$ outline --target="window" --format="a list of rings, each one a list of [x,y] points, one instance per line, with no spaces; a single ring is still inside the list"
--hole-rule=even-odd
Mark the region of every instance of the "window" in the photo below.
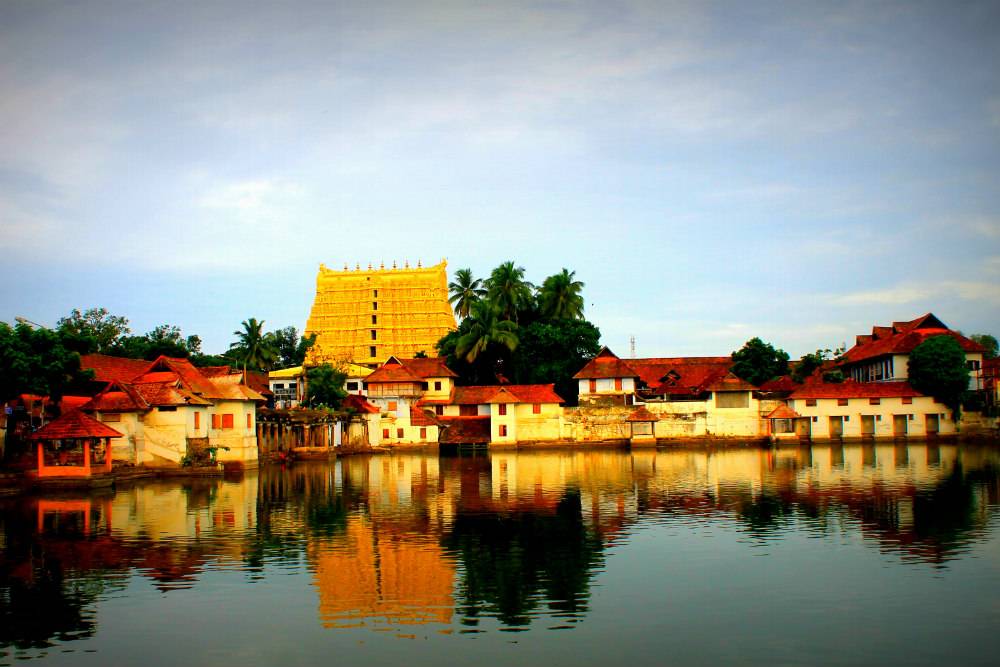
[[[902,399],[902,403],[905,404],[912,404],[913,400],[912,401],[912,397],[903,397]]]
[[[540,414],[541,412],[541,404],[533,404],[532,409],[533,414]]]
[[[812,407],[817,405],[817,400],[814,398],[808,398],[804,401],[807,407]]]
[[[398,405],[397,401],[388,401],[387,407],[388,411],[397,411],[398,407]]]
[[[818,417],[816,416],[812,416],[812,422],[816,423],[817,421],[818,423]]]
[[[850,420],[850,416],[848,415],[849,416],[844,416],[843,419],[845,422],[849,422]]]
[[[622,378],[615,378],[614,381],[614,387],[616,391],[621,391],[622,389]]]
[[[371,346],[370,348],[370,352],[369,356],[371,357],[375,357],[376,355],[376,346]]]
[[[426,427],[421,427],[420,430],[420,439],[422,440],[426,440],[427,434],[427,432]]]
[[[211,429],[220,429],[220,415],[216,414],[211,414]]]
[[[967,360],[967,368],[971,371],[976,371],[980,370],[981,364],[979,360]]]
[[[441,381],[435,381],[434,384],[434,390],[437,391],[441,391],[442,387],[442,385]]]
[[[349,391],[356,391],[358,388],[358,382],[347,382],[346,385],[346,389]]]
[[[749,407],[749,392],[715,392],[716,407],[721,408],[745,408]]]
[[[404,436],[404,429],[402,428],[397,428],[397,438],[401,440]]]
[[[377,299],[378,297],[378,291],[379,290],[375,289],[373,291],[373,298]]]
[[[499,426],[499,436],[502,437],[506,437],[508,432],[507,429],[507,425],[503,424]]]
[[[222,416],[222,429],[230,429],[234,428],[234,415],[231,413],[224,413]]]
[[[291,382],[288,384],[288,388],[291,390],[293,390],[297,388],[297,383],[295,382]]]
[[[194,429],[199,431],[200,427],[200,412],[196,411],[195,413],[194,411]]]
[[[372,310],[376,310],[377,312],[378,306],[377,302],[373,302],[372,305]]]
[[[177,410],[176,406],[161,406],[156,409],[160,412],[174,412]]]
[[[848,404],[848,399],[846,398],[838,398],[837,401],[837,405],[840,406],[847,406]]]
[[[371,323],[372,325],[376,325],[377,323],[377,315],[372,315],[371,318]]]
[[[499,407],[499,415],[503,416],[507,415],[507,405],[505,404],[499,404],[498,409]]]
[[[873,398],[869,398],[869,404],[872,405],[880,405],[880,398],[876,397],[871,397]]]
[[[246,416],[246,428],[251,430],[252,426],[252,416],[249,412]]]
[[[102,415],[101,421],[106,422],[121,422],[121,413],[106,413]],[[196,417],[198,413],[195,413]],[[196,426],[197,429],[197,423]]]
[[[383,429],[382,434],[383,439],[388,439],[389,437],[389,429],[385,428],[387,429]]]
[[[273,390],[274,389],[284,389],[284,384],[282,383],[276,383],[272,385]]]
[[[370,332],[371,340],[377,340],[377,331],[373,328]]]
[[[589,393],[596,393],[596,388],[597,386],[596,379],[590,379],[589,382]]]
[[[444,406],[442,405],[435,405],[435,414],[438,415],[443,415],[444,413]]]
[[[477,416],[477,405],[460,405],[460,416]]]

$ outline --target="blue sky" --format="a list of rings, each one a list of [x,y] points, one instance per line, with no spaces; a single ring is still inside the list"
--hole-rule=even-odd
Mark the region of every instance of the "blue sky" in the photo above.
[[[846,342],[878,325],[932,311],[956,329],[1000,333],[1000,3],[620,2],[70,3],[3,0],[0,4],[0,252],[0,321],[22,316],[49,325],[75,307],[101,306],[129,318],[136,333],[168,322],[204,339],[206,352],[223,351],[242,320],[254,316],[271,328],[306,324],[318,266],[448,259],[450,270],[467,266],[482,277],[502,261],[515,260],[535,283],[567,266],[586,284],[587,316],[623,356],[633,335],[638,356],[727,354],[756,334],[796,355]]]

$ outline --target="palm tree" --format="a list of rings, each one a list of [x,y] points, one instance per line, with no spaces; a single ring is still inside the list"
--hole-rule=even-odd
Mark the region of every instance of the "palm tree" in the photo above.
[[[584,283],[575,280],[575,271],[569,271],[563,267],[563,272],[547,277],[539,291],[539,303],[542,316],[551,319],[583,319],[584,300],[581,294]]]
[[[455,281],[448,284],[450,294],[449,303],[453,304],[456,315],[463,319],[468,317],[474,303],[478,302],[486,294],[486,290],[482,287],[482,280],[473,278],[470,268],[456,270]]]
[[[508,261],[495,268],[486,282],[487,294],[488,299],[496,308],[503,319],[517,321],[519,312],[526,309],[531,305],[534,286],[530,283],[524,280],[524,267],[515,267],[513,261]]]
[[[263,334],[264,321],[257,321],[254,317],[242,322],[243,329],[234,331],[237,341],[231,345],[230,350],[242,364],[244,372],[249,368],[255,370],[267,370],[278,355],[271,335]]]
[[[473,363],[478,357],[492,346],[502,346],[512,351],[518,346],[517,325],[513,322],[508,320],[500,319],[498,309],[491,303],[487,301],[478,301],[473,304],[468,331],[458,339],[455,352],[456,356],[463,358],[469,363]]]

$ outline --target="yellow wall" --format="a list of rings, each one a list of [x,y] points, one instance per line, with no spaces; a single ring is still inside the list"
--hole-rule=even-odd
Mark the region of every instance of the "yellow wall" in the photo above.
[[[317,341],[308,353],[306,365],[346,361],[369,365],[380,364],[390,356],[411,357],[418,352],[434,353],[434,344],[449,331],[457,328],[448,298],[446,261],[434,266],[425,268],[398,268],[334,271],[321,266],[317,279],[316,294],[304,335],[317,334]],[[373,346],[377,349],[375,355],[370,354]],[[373,330],[377,333],[373,341],[371,334]]]
[[[256,461],[258,457],[256,430],[256,405],[251,401],[217,401],[210,412],[219,415],[219,429],[211,429],[211,416],[202,415],[202,424],[208,426],[209,447],[217,447],[216,456],[217,461]],[[233,414],[233,429],[221,429],[223,414]],[[247,426],[247,415],[250,415],[250,427]]]
[[[874,422],[874,438],[894,438],[894,415],[913,415],[913,420],[907,419],[907,436],[925,436],[926,414],[939,414],[939,434],[955,433],[956,429],[949,409],[930,397],[914,397],[911,404],[904,404],[900,397],[880,398],[880,405],[871,405],[868,398],[849,399],[847,406],[839,406],[836,398],[816,399],[816,406],[807,406],[805,399],[788,400],[789,406],[801,415],[810,419],[811,437],[819,439],[831,437],[830,416],[839,416],[847,418],[843,423],[843,438],[862,438],[862,415],[882,417]]]

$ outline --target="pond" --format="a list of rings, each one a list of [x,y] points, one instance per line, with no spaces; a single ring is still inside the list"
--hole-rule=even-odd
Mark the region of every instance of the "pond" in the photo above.
[[[235,478],[139,481],[94,494],[21,496],[0,501],[0,666],[22,661],[80,665],[460,664],[575,665],[881,665],[996,664],[1000,643],[1000,448],[913,441],[902,443],[766,448],[498,452],[461,455],[396,454],[266,467]]]

